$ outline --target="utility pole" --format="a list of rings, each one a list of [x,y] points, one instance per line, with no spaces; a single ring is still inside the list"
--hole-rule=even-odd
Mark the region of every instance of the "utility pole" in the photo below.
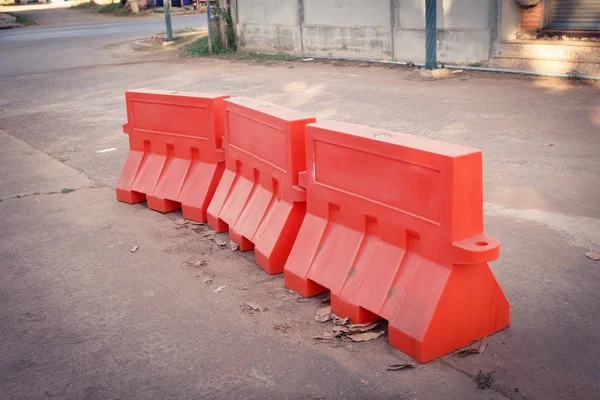
[[[437,69],[436,48],[437,20],[436,9],[437,7],[436,0],[425,0],[426,6],[426,58],[425,69],[433,70]]]
[[[210,0],[206,0],[207,14],[208,34],[208,43],[209,53],[213,54],[212,53],[212,42],[211,23],[210,3]]]
[[[172,27],[171,20],[171,0],[165,0],[163,1],[164,5],[165,21],[166,24],[167,42],[171,42],[173,39]]]

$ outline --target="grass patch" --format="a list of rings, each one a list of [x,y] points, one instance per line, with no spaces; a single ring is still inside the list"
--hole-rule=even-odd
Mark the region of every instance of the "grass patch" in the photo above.
[[[230,49],[224,48],[219,40],[213,40],[212,50],[213,50],[212,56],[221,56],[226,55],[231,56],[231,58],[242,60],[251,60],[259,63],[275,61],[294,61],[298,58],[287,54],[269,54],[253,52],[251,53],[240,53],[234,52]],[[183,56],[198,57],[204,57],[211,56],[208,47],[208,36],[204,36],[183,47]]]
[[[108,4],[106,5],[101,5],[97,7],[96,12],[104,14],[108,14],[116,16],[127,16],[132,15],[129,9],[127,8],[123,8],[118,4]]]
[[[97,5],[92,1],[89,1],[89,2],[77,4],[70,7],[68,8],[81,9],[94,9],[99,6]]]
[[[208,44],[209,42],[208,35],[200,38],[185,46],[183,50],[183,55],[186,56],[197,57],[210,56]],[[212,40],[212,55],[216,55],[225,54],[231,53],[231,50],[224,48],[220,42],[221,41]]]
[[[61,193],[66,194],[70,193],[76,190],[72,188],[63,188],[61,191]]]
[[[495,371],[494,371],[487,373],[480,370],[476,376],[475,379],[478,388],[483,390],[492,388],[494,381],[495,380],[493,375]]]
[[[252,60],[257,62],[276,61],[295,61],[297,58],[291,55],[283,53],[270,54],[262,53],[250,52],[252,53],[237,53],[237,58],[247,60]]]
[[[90,2],[82,3],[69,7],[71,8],[78,9],[91,10],[97,13],[112,15],[117,16],[128,16],[133,15],[129,9],[121,7],[120,3],[111,4],[99,5],[91,1]]]
[[[575,70],[568,73],[568,79],[575,81],[578,81],[583,79],[583,76],[577,71]]]
[[[35,21],[29,18],[18,13],[2,13],[5,14],[10,15],[16,18],[16,23],[20,24],[24,26],[28,26],[36,24]]]

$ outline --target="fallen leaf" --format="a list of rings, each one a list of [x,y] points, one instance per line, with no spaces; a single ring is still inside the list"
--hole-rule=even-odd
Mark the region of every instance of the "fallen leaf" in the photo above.
[[[339,336],[338,334],[331,332],[325,332],[323,334],[311,337],[314,339],[321,340],[330,340],[335,338]]]
[[[137,246],[135,246],[130,250],[132,253],[136,252],[139,248],[139,246],[135,245]]]
[[[401,370],[407,368],[415,368],[416,364],[415,362],[405,362],[407,363],[389,365],[386,369],[389,371],[394,371]]]
[[[204,278],[204,283],[207,284],[211,283],[212,281],[212,279],[210,278],[206,278],[205,280]]]
[[[224,246],[228,244],[229,240],[228,234],[226,233],[219,233],[214,236],[214,242],[220,246]]]
[[[372,322],[374,323],[356,324],[351,324],[346,326],[347,329],[350,334],[367,332],[377,327],[378,326],[377,322]]]
[[[188,228],[194,231],[196,231],[204,228],[203,227],[202,225],[197,225],[191,224],[187,226],[190,227]]]
[[[345,336],[344,339],[347,340],[355,342],[361,342],[373,340],[381,336],[385,333],[385,329],[380,329],[378,330],[372,330],[368,332],[358,333]]]
[[[549,147],[554,146],[554,143],[546,143],[542,145]]]
[[[188,220],[188,223],[192,225],[199,226],[206,225],[206,223],[202,222],[200,222]]]
[[[255,303],[249,302],[245,302],[239,307],[241,307],[243,311],[247,311],[251,312],[253,311],[257,311],[262,312],[260,311],[265,311],[265,308]]]
[[[334,324],[337,325],[346,325],[349,320],[349,318],[342,318],[338,316],[335,316],[333,319]]]
[[[331,306],[328,306],[324,307],[318,308],[315,316],[315,320],[323,323],[328,321],[332,319],[333,317],[331,313]]]
[[[349,331],[348,327],[346,326],[341,325],[337,325],[332,328],[332,332],[342,334],[347,334]]]
[[[600,259],[600,255],[598,252],[594,251],[590,251],[585,253],[585,256],[595,261],[599,261]]]
[[[331,300],[330,296],[328,293],[322,300],[321,298],[321,303],[324,304],[329,303]]]
[[[274,329],[280,332],[282,332],[282,334],[287,336],[288,333],[292,330],[292,326],[287,322],[279,324],[274,324]]]
[[[361,384],[366,385],[370,384],[369,383],[369,381],[362,379],[361,380]]]
[[[179,219],[174,221],[174,223],[177,225],[185,225],[189,223],[190,222],[185,219]]]
[[[236,243],[230,240],[229,245],[229,246],[232,251],[236,251],[238,249],[239,245]]]
[[[201,235],[203,236],[201,237],[209,239],[214,239],[216,237],[216,233],[212,232],[207,232]]]
[[[200,260],[190,260],[183,262],[183,265],[187,267],[191,267],[200,268],[205,266],[208,265],[208,261],[204,259]]]
[[[220,286],[216,288],[213,292],[218,293],[218,292],[222,292],[226,286]]]
[[[485,338],[480,340],[479,340],[474,343],[468,347],[457,351],[454,354],[460,357],[464,357],[470,354],[481,354],[486,349],[487,345],[487,339]]]

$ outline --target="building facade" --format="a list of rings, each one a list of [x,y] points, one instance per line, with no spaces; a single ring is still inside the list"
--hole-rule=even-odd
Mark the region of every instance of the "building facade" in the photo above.
[[[585,74],[600,75],[598,64],[600,60],[600,0],[437,0],[437,62],[449,64],[494,66],[504,68],[546,69],[550,72],[565,73],[567,69],[583,69]],[[241,50],[292,54],[298,56],[423,62],[425,58],[425,0],[231,0],[231,7]],[[577,40],[578,51],[556,47],[558,44],[569,46]],[[540,52],[535,46],[555,46]]]

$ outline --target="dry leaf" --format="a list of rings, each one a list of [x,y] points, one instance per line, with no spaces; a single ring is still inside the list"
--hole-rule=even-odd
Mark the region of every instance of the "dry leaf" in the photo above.
[[[222,292],[226,286],[220,286],[216,288],[213,292],[218,293],[218,292]]]
[[[204,278],[204,283],[207,284],[211,283],[212,281],[212,279],[210,278],[206,278],[205,280]]]
[[[220,246],[224,246],[228,244],[229,242],[229,237],[227,233],[226,232],[222,232],[215,235],[214,238],[215,243],[216,243]]]
[[[333,317],[331,313],[331,306],[328,306],[324,307],[318,308],[315,316],[315,320],[323,323],[328,321],[332,319]]]
[[[407,368],[415,368],[416,364],[415,362],[405,362],[407,363],[389,365],[387,368],[388,371],[394,371],[401,370]]]
[[[349,331],[348,327],[346,326],[341,325],[337,325],[332,328],[332,332],[342,334],[347,334]]]
[[[216,233],[212,232],[207,232],[201,235],[204,238],[210,239],[214,239],[216,237]]]
[[[370,384],[369,383],[369,381],[362,379],[361,380],[361,384],[366,385]]]
[[[347,340],[355,342],[360,342],[369,341],[377,338],[381,336],[385,333],[385,329],[380,329],[376,330],[372,330],[368,332],[358,333],[345,336],[344,339]]]
[[[487,340],[485,337],[484,339],[476,341],[475,343],[464,349],[459,350],[455,352],[455,355],[457,355],[460,357],[464,357],[470,354],[481,354],[486,349],[487,345]]]
[[[246,311],[250,312],[257,311],[265,311],[265,309],[261,306],[255,303],[249,302],[245,302],[240,306],[242,310],[242,311]]]
[[[585,253],[585,256],[595,261],[599,261],[600,259],[600,255],[598,252],[594,251],[590,251]]]
[[[174,223],[177,225],[185,225],[189,223],[190,222],[185,219],[179,219],[174,221]]]
[[[236,243],[230,240],[229,245],[229,246],[232,251],[236,251],[238,249],[239,245]]]
[[[329,303],[331,300],[330,296],[328,293],[322,300],[321,298],[321,303],[324,304]]]
[[[339,336],[338,334],[331,332],[326,332],[320,335],[314,336],[313,335],[313,339],[324,340],[330,340],[335,338]]]
[[[351,334],[358,333],[366,332],[371,330],[377,327],[378,326],[377,322],[372,322],[374,323],[357,324],[353,324],[347,325],[348,332]]]
[[[204,259],[200,260],[189,260],[184,262],[183,265],[189,267],[201,268],[202,267],[208,265],[208,261]]]
[[[333,320],[334,324],[337,325],[346,325],[349,320],[349,318],[342,318],[338,316],[335,316]]]
[[[139,246],[135,245],[137,246],[135,246],[130,250],[132,253],[136,252],[139,248]]]

